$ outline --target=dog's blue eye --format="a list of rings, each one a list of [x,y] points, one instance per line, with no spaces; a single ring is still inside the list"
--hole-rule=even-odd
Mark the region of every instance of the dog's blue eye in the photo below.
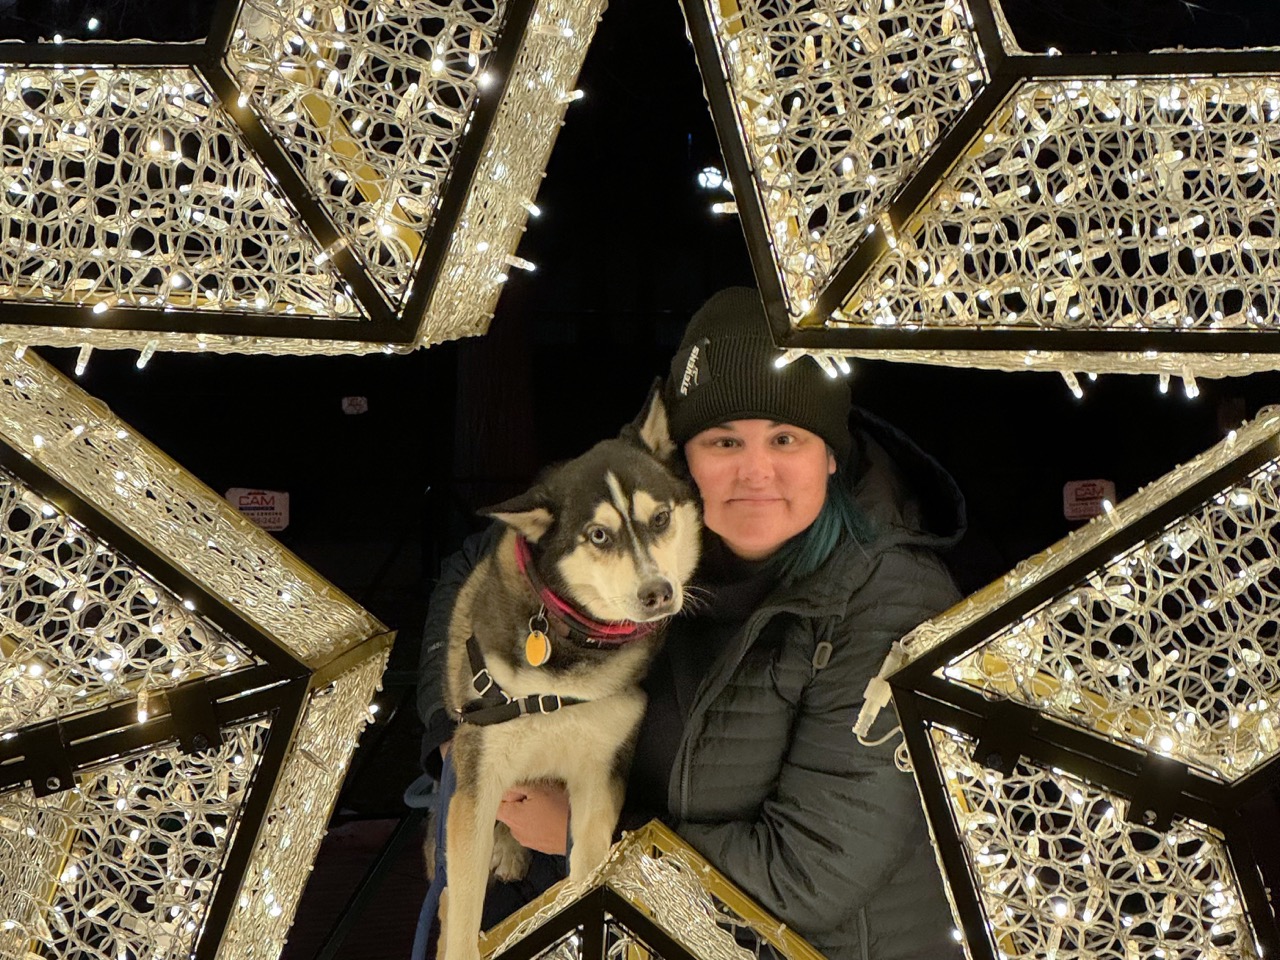
[[[669,526],[671,515],[670,510],[663,509],[656,512],[651,519],[650,524],[655,531],[660,531],[664,530]]]
[[[594,526],[588,529],[587,534],[588,538],[592,544],[599,546],[607,545],[612,539],[609,531],[602,527]]]

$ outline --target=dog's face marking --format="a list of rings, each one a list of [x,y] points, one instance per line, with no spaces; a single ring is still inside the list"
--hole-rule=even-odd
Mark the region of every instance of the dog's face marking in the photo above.
[[[605,481],[614,507],[622,519],[622,522],[630,528],[629,510],[628,499],[622,490],[620,482],[613,471],[607,471],[605,477]]]
[[[623,523],[621,515],[616,507],[607,503],[601,503],[597,506],[591,522],[593,526],[598,526],[608,533],[612,537],[616,537]]]
[[[634,494],[632,508],[632,514],[639,523],[646,524],[651,523],[660,509],[670,509],[670,504],[661,503],[642,489]]]
[[[565,498],[545,548],[559,552],[555,565],[557,587],[591,617],[605,621],[647,621],[677,613],[683,602],[683,589],[696,564],[699,546],[699,514],[688,487],[646,455],[619,458],[615,449],[609,465],[599,472],[580,477],[575,495]]]

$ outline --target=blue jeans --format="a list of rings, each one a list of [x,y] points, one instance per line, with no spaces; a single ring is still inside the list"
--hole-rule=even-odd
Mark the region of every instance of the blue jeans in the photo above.
[[[446,756],[436,799],[434,874],[419,915],[411,956],[411,960],[429,960],[434,955],[428,951],[438,934],[436,930],[440,899],[446,884],[446,847],[445,838],[448,807],[456,787],[456,776],[451,758]],[[504,883],[491,883],[486,896],[482,920],[482,929],[488,929],[535,898],[567,874],[567,858],[534,852],[528,872],[521,880]]]

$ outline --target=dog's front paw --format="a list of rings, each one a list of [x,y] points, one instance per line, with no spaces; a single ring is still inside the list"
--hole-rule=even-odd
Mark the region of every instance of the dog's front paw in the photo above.
[[[518,843],[504,825],[499,824],[495,831],[494,846],[491,862],[491,872],[499,881],[508,882],[524,878],[531,861],[531,852]]]

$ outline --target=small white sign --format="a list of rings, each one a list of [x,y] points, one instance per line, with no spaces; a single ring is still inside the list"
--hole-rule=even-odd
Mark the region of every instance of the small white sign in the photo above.
[[[236,487],[227,490],[225,497],[236,509],[262,529],[273,532],[283,531],[289,524],[289,493],[285,492]]]
[[[342,409],[345,414],[350,415],[357,415],[367,413],[369,408],[368,398],[363,396],[349,396],[342,398]]]
[[[1069,520],[1084,520],[1103,513],[1102,500],[1107,500],[1114,505],[1116,501],[1116,491],[1114,482],[1109,480],[1096,479],[1071,481],[1065,484],[1063,490],[1063,506],[1065,518]]]

